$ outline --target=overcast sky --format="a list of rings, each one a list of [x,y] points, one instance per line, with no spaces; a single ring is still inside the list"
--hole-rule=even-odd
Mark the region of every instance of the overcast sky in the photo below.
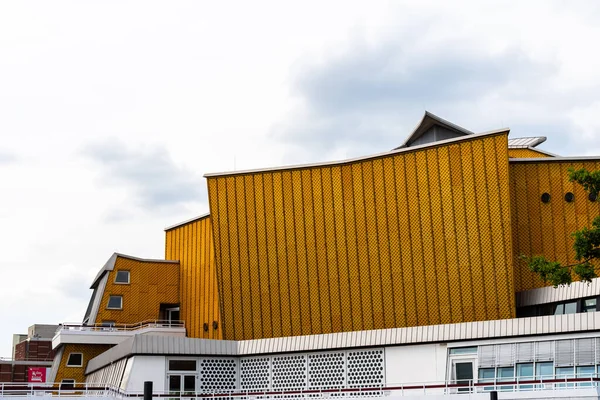
[[[0,1],[0,340],[0,356],[10,356],[11,333],[25,332],[34,323],[81,322],[94,276],[114,251],[149,258],[164,257],[164,227],[209,211],[203,173],[339,159],[388,150],[402,143],[427,110],[475,132],[510,126],[511,137],[541,135],[549,138],[540,148],[563,155],[600,155],[600,53],[600,3],[596,1],[435,2],[269,1],[32,1]]]

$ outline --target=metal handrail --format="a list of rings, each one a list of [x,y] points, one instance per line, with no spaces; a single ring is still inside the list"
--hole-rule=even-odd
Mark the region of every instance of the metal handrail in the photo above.
[[[259,391],[255,390],[203,391],[187,393],[173,392],[152,393],[154,398],[244,398],[260,396],[266,397],[294,395],[300,397],[319,395],[344,394],[349,395],[377,397],[387,396],[390,391],[400,395],[413,394],[415,390],[425,393],[429,390],[443,389],[445,393],[453,393],[462,389],[466,392],[478,392],[478,389],[501,390],[516,392],[532,390],[546,390],[545,384],[553,384],[552,389],[561,388],[561,385],[570,384],[574,388],[578,384],[586,384],[586,388],[600,386],[600,377],[597,373],[593,376],[582,378],[523,379],[516,378],[512,381],[478,382],[474,380],[456,382],[458,381],[431,382],[389,385],[378,385],[367,387],[324,389],[274,390]],[[61,383],[0,383],[0,398],[6,395],[18,395],[29,397],[45,394],[74,397],[117,397],[121,398],[142,397],[144,392],[134,391],[124,391],[114,385],[106,384],[80,383],[69,384]],[[512,386],[509,391],[505,389]]]
[[[76,331],[74,330],[83,331],[132,331],[150,327],[171,328],[185,328],[185,321],[181,320],[148,320],[139,322],[131,324],[113,324],[109,325],[96,323],[96,324],[66,323],[61,324],[56,333],[67,330]]]

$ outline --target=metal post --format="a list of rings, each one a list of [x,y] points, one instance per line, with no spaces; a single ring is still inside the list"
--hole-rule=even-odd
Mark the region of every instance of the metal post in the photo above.
[[[496,391],[491,391],[490,394],[490,400],[498,400],[498,392]]]
[[[153,390],[153,382],[151,381],[145,381],[144,384],[144,394],[143,396],[144,400],[152,400]]]

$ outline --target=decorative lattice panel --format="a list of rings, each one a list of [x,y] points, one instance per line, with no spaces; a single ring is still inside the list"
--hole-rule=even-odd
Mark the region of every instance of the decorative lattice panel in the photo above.
[[[310,354],[308,357],[308,389],[328,389],[341,388],[345,387],[345,354],[342,352],[337,352],[335,353],[328,353]]]
[[[269,357],[258,357],[256,358],[244,358],[240,359],[240,388],[243,390],[268,390],[270,381],[270,361]]]
[[[236,389],[236,384],[237,368],[235,359],[224,359],[215,358],[213,359],[202,359],[200,362],[200,370],[201,386],[202,390],[211,392],[228,391]]]
[[[282,390],[305,389],[307,381],[307,369],[306,365],[307,361],[305,355],[290,355],[286,356],[272,357],[272,388],[275,390]]]
[[[385,384],[384,376],[385,374],[384,367],[384,354],[383,349],[374,349],[370,350],[352,351],[347,353],[347,386],[351,388],[364,387],[376,387]]]

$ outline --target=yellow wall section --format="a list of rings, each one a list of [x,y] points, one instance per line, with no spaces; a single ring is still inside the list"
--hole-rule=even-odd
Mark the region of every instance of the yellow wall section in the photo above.
[[[64,379],[74,379],[78,383],[85,383],[85,369],[89,360],[99,355],[113,346],[110,345],[98,344],[66,344],[64,349],[55,380],[56,382],[60,382]],[[68,367],[66,366],[68,359],[70,353],[83,353],[83,367]]]
[[[159,319],[160,304],[174,304],[179,303],[179,265],[175,262],[150,262],[135,260],[118,256],[115,263],[114,270],[110,271],[95,323],[100,323],[104,321],[114,321],[118,324],[128,324]],[[109,295],[123,295],[123,310],[107,310]],[[117,270],[130,270],[130,284],[118,284],[114,282]]]
[[[524,262],[518,259],[519,255],[544,255],[550,260],[555,260],[565,264],[575,263],[572,239],[570,233],[584,226],[589,226],[594,217],[600,214],[600,203],[588,201],[588,196],[581,186],[568,181],[568,167],[596,170],[600,169],[600,162],[560,162],[550,159],[533,162],[510,162],[512,218],[513,241],[515,272],[515,290],[520,291],[549,285],[528,270]],[[563,199],[567,191],[575,194],[575,200],[569,204]],[[551,195],[550,203],[541,203],[541,196],[545,191]]]
[[[215,274],[211,220],[208,216],[199,220],[177,227],[166,232],[166,238],[165,259],[175,259],[180,261],[180,296],[181,300],[180,307],[180,318],[186,322],[187,333],[189,337],[217,339],[222,338],[220,321],[217,282]],[[217,330],[213,329],[213,320],[219,325]],[[204,323],[208,324],[208,331],[204,331]]]
[[[508,154],[509,158],[544,158],[551,157],[550,155],[540,152],[534,149],[526,148],[508,148]]]
[[[385,328],[507,318],[515,317],[510,219],[507,136],[506,132],[344,164],[207,177],[215,246],[215,255],[225,339],[245,339]]]

